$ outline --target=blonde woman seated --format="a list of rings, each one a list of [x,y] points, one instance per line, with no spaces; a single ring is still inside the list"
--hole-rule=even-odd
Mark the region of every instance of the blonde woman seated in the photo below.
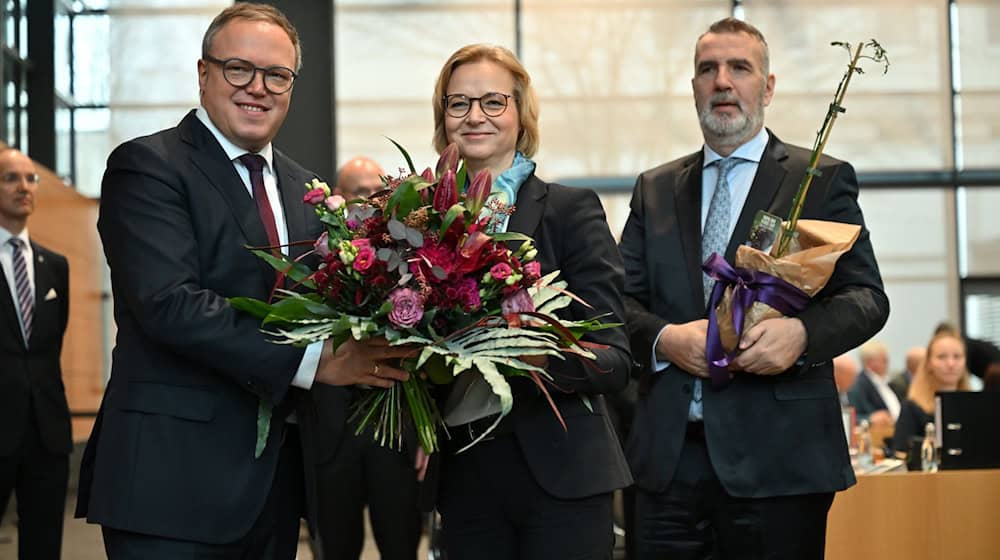
[[[926,358],[917,370],[908,392],[908,398],[902,406],[893,438],[893,450],[906,452],[910,447],[909,443],[912,437],[924,437],[926,423],[934,421],[935,397],[936,392],[969,391],[969,375],[966,365],[966,356],[965,345],[960,334],[952,330],[944,330],[936,333],[928,344]]]

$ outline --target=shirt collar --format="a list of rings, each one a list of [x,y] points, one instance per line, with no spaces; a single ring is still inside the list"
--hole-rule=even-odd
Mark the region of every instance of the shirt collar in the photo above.
[[[766,128],[762,127],[760,131],[752,138],[737,148],[729,157],[734,157],[759,163],[761,159],[769,141],[769,135]],[[704,144],[703,149],[704,155],[703,168],[713,164],[718,160],[724,158],[706,144]]]
[[[220,144],[229,159],[232,161],[249,152],[241,147],[237,146],[219,131],[212,121],[204,107],[200,106],[196,111],[196,115],[200,121],[204,124]],[[273,170],[272,159],[273,161],[273,150],[272,145],[269,141],[260,151],[256,153],[264,158],[268,169]]]
[[[4,247],[12,237],[16,237],[21,239],[27,247],[30,247],[30,242],[27,227],[18,234],[14,235],[4,228],[0,226],[0,247]]]

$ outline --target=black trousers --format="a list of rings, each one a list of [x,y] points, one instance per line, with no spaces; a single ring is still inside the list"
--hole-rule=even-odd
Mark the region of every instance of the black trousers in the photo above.
[[[273,483],[263,509],[247,535],[235,542],[220,545],[178,540],[102,527],[106,552],[110,560],[169,560],[202,558],[216,560],[295,560],[297,552],[300,520],[305,510],[305,493],[302,449],[297,426],[286,424],[285,432]]]
[[[442,517],[444,546],[449,560],[611,560],[614,542],[612,493],[576,499],[560,499],[550,495],[537,484],[514,436],[504,435],[480,443],[459,455],[450,455],[444,459],[439,493],[438,510]]]
[[[3,517],[13,491],[17,497],[18,535],[18,559],[23,560],[56,560],[60,559],[69,469],[69,458],[67,454],[50,453],[42,444],[34,410],[29,408],[29,420],[20,445],[13,455],[0,458],[0,521]]]
[[[760,498],[736,498],[727,494],[714,473],[703,436],[696,430],[689,430],[673,481],[664,493],[652,493],[637,488],[636,507],[636,559],[643,560],[817,560],[824,558],[826,519],[835,494],[829,493]]]
[[[370,434],[355,435],[348,426],[336,454],[328,463],[316,467],[319,489],[317,522],[323,560],[356,560],[360,558],[364,540],[363,510],[367,502],[374,537],[382,560],[416,560],[420,537],[422,517],[417,505],[417,487],[416,472],[409,455],[384,447],[373,441]]]

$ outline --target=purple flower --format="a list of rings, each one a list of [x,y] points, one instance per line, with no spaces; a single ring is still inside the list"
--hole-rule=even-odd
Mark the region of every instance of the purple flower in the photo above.
[[[505,298],[501,303],[502,314],[507,315],[535,311],[534,303],[531,297],[525,289],[520,289]]]
[[[329,239],[328,232],[324,231],[320,236],[314,243],[314,248],[317,254],[322,258],[324,258],[331,254],[331,251],[329,245]]]
[[[541,274],[540,268],[540,264],[537,260],[524,264],[523,269],[525,276],[528,281],[534,281],[540,278]]]
[[[360,224],[358,220],[351,218],[346,221],[346,226],[351,230],[355,230],[359,228]]]
[[[418,324],[421,320],[423,316],[423,304],[419,292],[409,288],[398,288],[389,293],[388,298],[393,306],[388,316],[389,321],[395,326],[401,328],[409,328]]]
[[[490,270],[490,274],[494,280],[502,281],[509,277],[513,272],[511,268],[508,264],[500,262],[492,266]]]
[[[481,169],[475,176],[471,182],[469,187],[466,191],[466,205],[473,216],[478,215],[490,192],[492,184],[491,174],[488,169]]]

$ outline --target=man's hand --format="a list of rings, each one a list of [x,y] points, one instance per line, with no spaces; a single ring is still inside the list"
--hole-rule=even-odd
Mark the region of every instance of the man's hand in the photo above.
[[[788,370],[805,351],[807,343],[807,334],[803,323],[797,318],[782,317],[763,320],[745,332],[739,343],[737,356],[728,369],[732,371],[741,371],[761,375],[775,375]]]
[[[370,339],[359,341],[349,338],[333,352],[332,340],[325,341],[323,347],[315,379],[316,381],[333,385],[345,385],[362,384],[376,387],[387,388],[391,387],[395,381],[404,381],[408,379],[408,373],[400,369],[388,365],[385,360],[408,357],[414,353],[413,348],[406,346],[390,346],[384,338]]]
[[[656,354],[658,358],[669,361],[684,370],[694,375],[705,378],[709,377],[706,355],[706,343],[708,322],[707,318],[680,324],[669,324],[662,332],[656,344]]]

